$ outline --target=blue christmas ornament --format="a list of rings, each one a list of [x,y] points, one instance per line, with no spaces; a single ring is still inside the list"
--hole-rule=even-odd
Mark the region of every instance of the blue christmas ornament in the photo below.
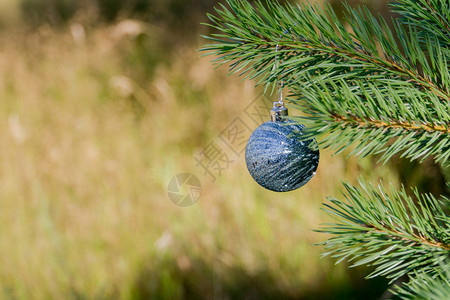
[[[278,192],[285,192],[297,189],[304,185],[314,176],[318,166],[319,160],[319,151],[310,149],[311,143],[317,143],[314,139],[303,141],[300,138],[305,127],[300,124],[295,124],[288,120],[283,120],[283,116],[287,116],[287,110],[282,104],[275,103],[271,112],[272,116],[272,121],[265,122],[254,131],[249,140],[246,147],[245,157],[248,170],[255,181],[263,187],[270,190]]]

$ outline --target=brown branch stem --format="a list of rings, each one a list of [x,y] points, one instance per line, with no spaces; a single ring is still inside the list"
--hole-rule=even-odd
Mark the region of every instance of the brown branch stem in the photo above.
[[[427,124],[422,124],[411,122],[404,122],[398,121],[386,122],[378,120],[374,120],[370,119],[369,120],[356,117],[357,116],[352,116],[352,118],[348,118],[344,116],[338,115],[336,113],[332,113],[333,118],[338,122],[352,123],[357,124],[357,126],[365,127],[370,126],[380,128],[400,128],[408,130],[418,130],[432,132],[441,132],[446,134],[450,134],[450,128],[447,126],[438,125],[434,124],[433,125]]]
[[[396,72],[409,79],[408,81],[412,82],[425,89],[429,90],[437,96],[445,101],[450,101],[450,95],[442,90],[426,77],[418,73],[417,70],[411,70],[397,63],[390,59],[385,55],[385,59],[378,57],[370,56],[370,53],[357,51],[351,52],[332,44],[328,45],[321,44],[319,47],[310,42],[301,40],[296,42],[301,43],[300,48],[308,49],[316,52],[340,57],[344,56],[354,60],[373,64],[377,66],[382,66],[389,70]],[[280,46],[278,50],[280,51],[285,49],[290,50],[299,50],[299,45],[291,44],[286,44],[275,42],[264,36],[258,33],[253,32],[262,42],[271,43],[275,43]],[[263,45],[269,48],[273,45]],[[321,46],[322,50],[319,49]]]
[[[376,227],[372,225],[368,225],[367,227],[371,228],[378,232],[386,233],[386,231],[390,231],[395,233],[395,235],[391,235],[397,239],[398,239],[415,242],[415,243],[419,243],[433,247],[436,247],[441,248],[445,250],[450,251],[450,245],[442,243],[436,241],[432,241],[422,236],[412,233],[413,237],[418,240],[414,240],[406,236],[401,232],[391,228],[384,227],[381,229]]]

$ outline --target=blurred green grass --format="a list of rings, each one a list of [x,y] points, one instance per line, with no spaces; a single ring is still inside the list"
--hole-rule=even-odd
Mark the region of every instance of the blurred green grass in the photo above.
[[[399,186],[398,173],[391,167],[378,165],[370,158],[359,160],[322,151],[318,173],[308,185],[297,191],[279,194],[263,190],[250,177],[242,159],[233,164],[214,183],[202,176],[203,193],[196,206],[182,209],[172,204],[167,196],[167,185],[172,177],[181,172],[198,172],[193,156],[217,136],[261,91],[254,88],[252,83],[228,76],[225,68],[215,70],[208,58],[200,58],[196,50],[202,42],[198,38],[167,42],[172,35],[157,22],[144,22],[139,18],[125,18],[117,13],[106,22],[74,14],[66,23],[56,26],[45,19],[33,28],[21,18],[21,7],[14,1],[5,1],[2,16],[5,25],[0,31],[0,233],[0,299],[370,299],[376,299],[386,289],[385,281],[361,279],[369,270],[361,269],[347,271],[345,265],[334,266],[334,260],[320,258],[321,248],[313,245],[328,237],[311,231],[330,219],[319,208],[328,195],[339,196],[340,180],[355,182],[360,174],[374,183],[379,179]]]

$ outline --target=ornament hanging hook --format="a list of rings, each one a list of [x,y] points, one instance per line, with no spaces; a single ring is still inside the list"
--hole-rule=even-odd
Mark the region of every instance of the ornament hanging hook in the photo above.
[[[278,101],[281,106],[284,106],[283,90],[284,86],[284,80],[281,78],[279,85],[280,85],[279,100],[280,101]],[[280,46],[278,42],[275,50],[276,54],[275,59],[275,63],[274,68],[278,68],[279,64],[278,60],[279,54],[278,54]],[[284,31],[284,32],[281,36],[282,39],[286,34],[290,33],[289,32],[289,28]]]
[[[286,107],[284,105],[283,90],[284,86],[284,81],[285,80],[281,79],[279,84],[280,88],[279,93],[279,98],[278,102],[274,102],[273,104],[273,108],[271,110],[271,120],[274,121],[282,121],[284,117],[288,116],[288,111]],[[276,54],[275,58],[274,71],[278,66],[279,65],[278,58],[278,53],[280,45],[278,43],[276,46]],[[284,32],[284,34],[280,37],[282,37],[289,32],[289,29]]]
[[[279,99],[278,103],[282,106],[284,106],[283,95],[284,81],[285,80],[281,79],[279,84],[280,86]],[[278,54],[277,54],[275,58],[276,61],[275,66],[277,69],[278,65]],[[279,47],[279,44],[277,44],[276,47],[276,53],[278,53]],[[286,32],[285,35],[287,32],[286,30]]]
[[[284,82],[281,78],[280,85],[279,99],[278,102],[273,102],[273,107],[271,110],[271,120],[274,122],[278,122],[283,121],[284,117],[288,116],[288,111],[286,107],[284,106],[283,97],[283,86]],[[276,62],[274,66],[276,68],[278,65],[278,56],[277,54],[275,58]],[[276,49],[276,53],[278,53],[279,44],[277,44]]]

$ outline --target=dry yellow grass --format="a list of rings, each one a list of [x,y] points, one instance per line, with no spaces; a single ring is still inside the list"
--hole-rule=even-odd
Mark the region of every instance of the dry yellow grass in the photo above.
[[[170,299],[203,294],[205,298],[255,294],[269,297],[274,294],[290,298],[326,293],[318,289],[335,288],[350,281],[343,267],[334,267],[330,260],[319,260],[320,248],[313,245],[326,237],[310,231],[327,219],[319,204],[329,195],[338,195],[341,178],[355,182],[360,173],[373,182],[378,177],[397,183],[387,167],[374,168],[371,161],[332,157],[324,150],[317,174],[308,185],[295,192],[278,194],[263,190],[249,177],[242,159],[231,165],[215,183],[201,176],[203,191],[200,201],[191,208],[178,208],[169,201],[166,190],[169,180],[179,172],[198,173],[193,156],[215,138],[260,92],[249,82],[241,82],[239,78],[227,77],[225,69],[214,70],[208,58],[199,58],[194,46],[180,45],[168,62],[154,61],[154,65],[141,66],[163,51],[153,40],[158,30],[130,20],[127,28],[124,23],[96,28],[73,24],[62,31],[44,27],[32,32],[17,29],[0,32],[0,298],[29,299],[108,298],[139,299],[147,296]]]

